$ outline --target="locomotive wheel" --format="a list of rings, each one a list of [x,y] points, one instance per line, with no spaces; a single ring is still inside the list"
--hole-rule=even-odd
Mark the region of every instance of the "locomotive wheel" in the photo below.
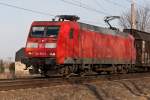
[[[80,69],[79,74],[82,78],[83,77],[86,75],[89,75],[92,71],[92,67],[91,69],[92,65],[86,65],[82,64]]]
[[[117,74],[117,66],[113,65],[112,64],[112,69],[111,74]]]
[[[70,74],[70,70],[68,66],[66,66],[64,70],[64,74],[65,76]]]
[[[34,72],[33,69],[29,69],[29,72],[31,75],[35,73]]]
[[[62,66],[59,71],[60,74],[64,77],[65,77],[69,76],[70,72],[69,67],[67,66]]]
[[[47,70],[46,65],[42,65],[44,66],[41,66],[40,70],[41,72],[41,76],[49,78],[47,77],[50,77],[50,75],[48,75],[48,68]]]
[[[44,77],[50,77],[47,75],[47,71],[44,69],[42,69],[41,72],[41,76]]]
[[[123,74],[127,74],[129,71],[128,70],[128,66],[124,65],[120,65],[119,68],[119,73]]]
[[[65,65],[61,67],[59,71],[60,74],[65,77],[68,77],[76,73],[77,71],[77,66],[73,65]]]
[[[135,66],[129,65],[128,66],[128,72],[130,73],[131,71],[131,73],[135,72]]]
[[[79,75],[80,77],[84,77],[85,76],[85,72],[80,72]]]
[[[32,69],[29,69],[29,73],[32,74],[39,74],[39,67],[34,65],[31,66]]]

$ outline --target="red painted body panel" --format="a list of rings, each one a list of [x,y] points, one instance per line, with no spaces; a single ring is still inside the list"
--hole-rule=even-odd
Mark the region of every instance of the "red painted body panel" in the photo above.
[[[134,63],[136,58],[134,57],[136,57],[134,45],[134,38],[129,34],[126,36],[116,35],[108,34],[97,32],[91,31],[86,29],[82,29],[78,23],[78,22],[65,21],[63,22],[35,22],[31,25],[34,26],[43,26],[60,25],[60,30],[57,39],[49,38],[34,38],[28,37],[27,42],[34,41],[34,42],[38,42],[38,44],[41,44],[41,47],[29,49],[30,48],[26,48],[26,55],[29,57],[53,57],[49,55],[49,53],[54,52],[57,54],[54,56],[56,59],[57,64],[64,64],[66,59],[70,58],[75,59],[93,59],[101,61],[109,62],[110,61],[115,63],[120,61],[123,63],[129,62]],[[54,41],[57,45],[58,46],[54,49],[48,49],[44,48],[45,42],[46,41],[49,43],[53,43]],[[72,40],[70,37],[70,30],[72,29],[74,30]],[[27,53],[32,51],[34,54],[32,55],[30,55]],[[42,45],[42,40],[44,41]],[[38,54],[37,52],[39,52],[39,56]],[[41,51],[41,56],[40,54]],[[43,48],[42,46],[43,44]]]
[[[92,58],[102,60],[103,60],[110,62],[108,60],[117,62],[122,61],[126,62],[131,61],[135,62],[135,55],[134,40],[131,35],[128,35],[128,37],[124,37],[119,35],[117,37],[116,35],[104,34],[101,33],[99,34],[95,32],[90,32],[85,30],[85,31],[82,32],[81,37],[82,37],[79,44],[82,45],[79,47],[83,47],[81,49],[82,54],[80,54],[80,57],[83,58]]]
[[[59,36],[57,42],[57,51],[56,49],[57,55],[57,59],[58,63],[64,63],[64,60],[68,58],[79,58],[79,45],[78,40],[79,42],[78,38],[79,30],[77,23],[72,22],[70,23],[66,23],[68,24],[64,23],[62,26],[62,29],[59,34]],[[72,27],[74,30],[73,39],[70,39],[69,34]]]

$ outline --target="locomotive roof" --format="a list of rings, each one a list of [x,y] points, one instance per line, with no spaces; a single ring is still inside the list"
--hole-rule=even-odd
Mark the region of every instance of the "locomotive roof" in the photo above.
[[[80,22],[76,22],[74,23],[78,23],[81,28],[83,28],[93,31],[101,32],[103,34],[107,34],[116,35],[120,35],[126,37],[128,36],[128,33],[119,31],[120,30],[114,30],[107,28],[105,28],[97,26],[84,23]],[[60,21],[35,21],[32,23],[36,24],[39,23],[43,23],[56,22],[60,23]],[[73,22],[71,21],[61,21],[64,22]]]
[[[146,32],[133,29],[126,29],[123,31],[127,32],[130,32],[134,37],[136,39],[148,41],[150,41],[150,33]]]
[[[83,23],[79,22],[80,27],[83,28],[89,29],[93,31],[101,32],[103,34],[108,34],[115,35],[119,35],[127,37],[128,35],[128,33],[126,32],[122,32],[118,30],[114,30],[107,28],[105,28],[93,25]]]

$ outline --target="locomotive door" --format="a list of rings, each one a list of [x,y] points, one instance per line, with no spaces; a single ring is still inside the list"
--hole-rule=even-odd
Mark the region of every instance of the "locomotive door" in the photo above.
[[[71,26],[68,33],[68,38],[64,41],[66,41],[65,45],[66,43],[65,47],[66,46],[65,48],[66,50],[65,49],[67,60],[69,60],[70,63],[70,59],[72,61],[74,57],[74,30]]]
[[[74,34],[74,30],[71,26],[69,33],[69,39],[68,43],[69,41],[68,45],[69,43],[68,47],[69,45],[68,50],[69,54],[71,58],[74,58],[74,47],[75,49],[74,41],[75,43],[74,38],[75,38]]]

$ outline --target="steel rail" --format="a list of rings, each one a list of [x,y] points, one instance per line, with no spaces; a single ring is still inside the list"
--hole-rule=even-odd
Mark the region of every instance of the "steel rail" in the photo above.
[[[41,87],[39,88],[44,87],[46,87],[59,85],[76,84],[86,84],[94,82],[104,81],[105,83],[105,81],[110,82],[126,81],[133,80],[150,79],[150,73],[133,73],[131,74],[127,74],[111,75],[102,75],[94,76],[96,75],[91,76],[77,77],[63,78],[59,77],[55,78],[38,78],[22,79],[10,80],[0,81],[0,91],[14,90],[19,89],[36,88]]]

